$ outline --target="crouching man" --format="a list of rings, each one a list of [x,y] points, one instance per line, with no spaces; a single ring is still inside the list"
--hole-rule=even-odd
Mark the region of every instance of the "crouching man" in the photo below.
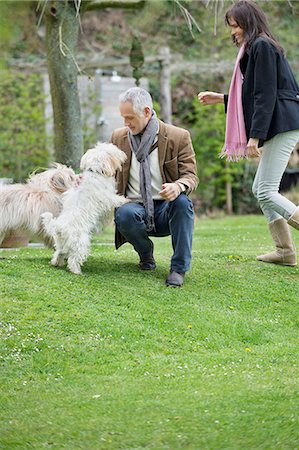
[[[122,171],[118,173],[117,181],[118,185],[118,193],[126,196],[131,201],[117,209],[115,213],[116,235],[116,249],[126,241],[132,244],[140,259],[139,266],[141,270],[154,270],[156,266],[153,250],[153,243],[149,236],[161,237],[170,235],[173,249],[173,255],[171,259],[170,272],[166,280],[166,286],[179,287],[183,285],[185,273],[189,270],[192,256],[192,242],[194,223],[194,213],[192,203],[188,196],[197,186],[196,163],[189,131],[162,122],[158,119],[154,110],[151,96],[145,89],[134,87],[121,94],[119,108],[125,127],[114,131],[110,141],[126,153],[127,158]]]

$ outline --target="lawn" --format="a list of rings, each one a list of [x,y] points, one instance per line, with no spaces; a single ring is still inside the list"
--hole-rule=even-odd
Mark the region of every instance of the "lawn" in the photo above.
[[[196,224],[192,268],[182,289],[165,288],[164,281],[168,273],[171,250],[169,238],[154,239],[157,268],[154,272],[139,272],[137,257],[128,244],[115,251],[113,245],[113,229],[109,228],[94,240],[91,255],[83,268],[84,275],[80,277],[49,265],[51,251],[43,248],[29,248],[17,250],[0,250],[0,321],[1,351],[0,448],[5,449],[134,450],[145,449],[162,450],[243,449],[295,450],[299,448],[299,387],[298,378],[299,342],[298,338],[299,268],[282,267],[255,261],[255,255],[272,249],[272,242],[262,215],[199,220]],[[293,235],[299,248],[299,233],[294,230]]]

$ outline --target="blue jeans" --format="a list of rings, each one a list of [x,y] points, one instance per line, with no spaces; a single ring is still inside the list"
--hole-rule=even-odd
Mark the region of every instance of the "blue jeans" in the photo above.
[[[153,243],[148,236],[161,237],[170,235],[171,237],[173,252],[170,269],[180,273],[184,273],[189,270],[191,261],[193,231],[194,225],[194,212],[191,200],[184,194],[180,194],[174,201],[170,202],[162,200],[154,200],[154,207],[155,211],[154,215],[156,231],[147,233],[145,219],[145,209],[143,205],[138,203],[128,203],[118,208],[115,213],[115,222],[121,234],[131,243],[141,259],[145,260],[152,255]]]

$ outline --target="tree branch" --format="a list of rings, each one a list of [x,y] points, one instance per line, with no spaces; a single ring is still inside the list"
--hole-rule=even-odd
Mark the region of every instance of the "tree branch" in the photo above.
[[[147,0],[83,0],[81,4],[84,11],[88,11],[107,8],[120,8],[124,9],[137,8],[141,8],[145,5],[146,1]]]

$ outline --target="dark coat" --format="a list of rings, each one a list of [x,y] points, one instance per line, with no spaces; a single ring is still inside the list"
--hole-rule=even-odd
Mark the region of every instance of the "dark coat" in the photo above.
[[[245,53],[240,62],[240,68],[244,78],[242,90],[242,97],[244,117],[247,138],[260,138],[260,144],[280,133],[289,131],[299,129],[299,88],[288,62],[282,53],[267,39],[262,37],[258,37],[251,46],[248,52]],[[227,96],[224,101],[227,102]]]

